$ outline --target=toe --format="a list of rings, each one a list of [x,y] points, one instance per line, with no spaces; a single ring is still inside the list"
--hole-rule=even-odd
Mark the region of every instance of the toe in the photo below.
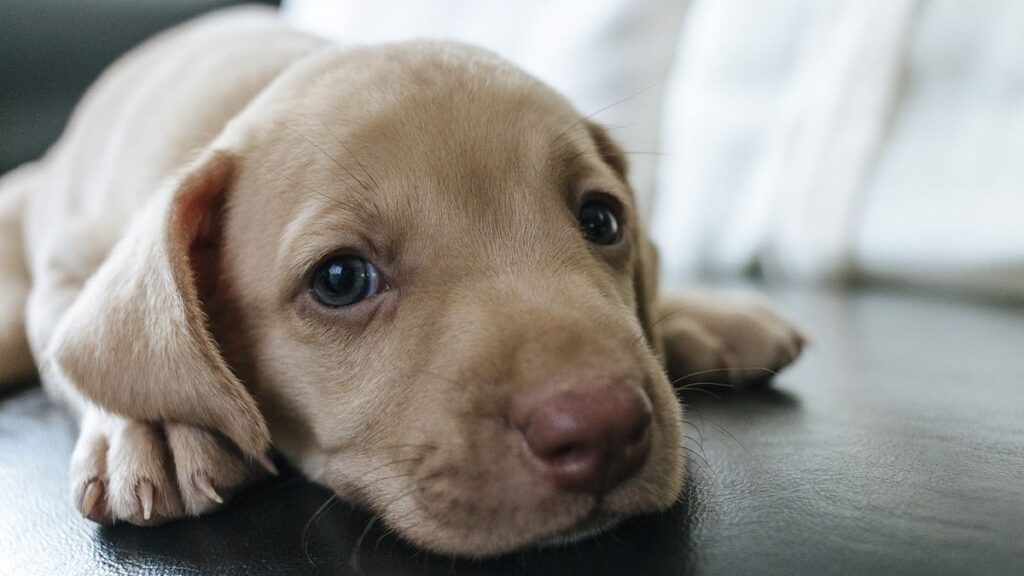
[[[157,525],[182,516],[183,512],[178,490],[171,471],[171,464],[163,435],[159,429],[151,425],[132,421],[123,421],[111,435],[111,443],[107,464],[109,480],[107,488],[111,513],[115,521],[126,521],[133,524],[147,526]]]
[[[82,419],[80,433],[71,460],[70,470],[72,501],[84,517],[101,524],[108,524],[112,521],[107,501],[106,478],[106,464],[109,445],[103,423],[98,415],[88,415]]]
[[[84,517],[94,522],[101,524],[111,524],[111,518],[106,499],[106,491],[104,482],[98,478],[93,478],[85,483],[82,487],[80,496],[75,499],[79,510]]]
[[[204,429],[182,424],[165,424],[164,429],[169,447],[173,454],[174,470],[185,512],[190,515],[196,516],[216,510],[229,500],[238,488],[266,475],[255,463],[249,463],[233,445],[222,436]]]

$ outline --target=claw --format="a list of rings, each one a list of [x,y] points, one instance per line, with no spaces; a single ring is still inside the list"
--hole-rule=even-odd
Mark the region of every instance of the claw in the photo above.
[[[223,504],[224,502],[223,498],[217,493],[207,477],[204,475],[200,474],[196,476],[194,482],[195,486],[207,497],[218,504]]]
[[[143,509],[143,517],[145,521],[149,521],[151,517],[153,502],[153,487],[151,483],[145,479],[139,482],[136,492]]]
[[[103,487],[100,481],[96,479],[89,481],[81,501],[80,509],[84,517],[90,517],[93,510],[103,495]]]
[[[255,457],[256,461],[273,476],[278,476],[279,472],[277,468],[274,464],[270,457],[265,454],[260,455]]]

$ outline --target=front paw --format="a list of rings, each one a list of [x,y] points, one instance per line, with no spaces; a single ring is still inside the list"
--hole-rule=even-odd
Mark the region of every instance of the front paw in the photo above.
[[[664,348],[666,368],[675,385],[680,386],[702,382],[709,382],[741,385],[768,380],[798,357],[806,342],[805,337],[789,322],[755,299],[714,295],[692,295],[684,297],[667,298],[659,304],[658,325]]]
[[[261,467],[247,461],[223,438],[206,430],[182,424],[155,425],[114,416],[96,411],[86,415],[71,462],[71,484],[73,501],[84,516],[103,525],[122,521],[144,526],[158,525],[187,515],[196,516],[218,509],[241,487],[267,474]]]

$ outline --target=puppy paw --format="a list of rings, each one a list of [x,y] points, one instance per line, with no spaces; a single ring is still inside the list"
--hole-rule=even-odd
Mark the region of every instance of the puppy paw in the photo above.
[[[677,386],[701,382],[712,382],[739,385],[768,380],[798,357],[806,342],[805,337],[789,322],[755,299],[712,295],[696,295],[667,299],[660,303],[657,326],[661,333],[668,372]]]
[[[267,474],[263,469],[246,461],[227,441],[206,430],[182,424],[153,425],[96,412],[85,416],[71,463],[72,498],[82,515],[98,523],[111,524],[122,521],[141,526],[154,526],[188,515],[195,516],[212,511],[224,505],[237,489]]]

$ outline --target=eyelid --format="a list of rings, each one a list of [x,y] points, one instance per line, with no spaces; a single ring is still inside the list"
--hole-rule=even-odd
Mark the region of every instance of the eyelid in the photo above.
[[[620,227],[627,225],[632,221],[633,214],[629,203],[623,200],[619,195],[604,188],[592,188],[582,191],[578,196],[578,200],[576,206],[577,213],[587,203],[593,201],[598,201],[603,202],[611,208],[617,220]]]

